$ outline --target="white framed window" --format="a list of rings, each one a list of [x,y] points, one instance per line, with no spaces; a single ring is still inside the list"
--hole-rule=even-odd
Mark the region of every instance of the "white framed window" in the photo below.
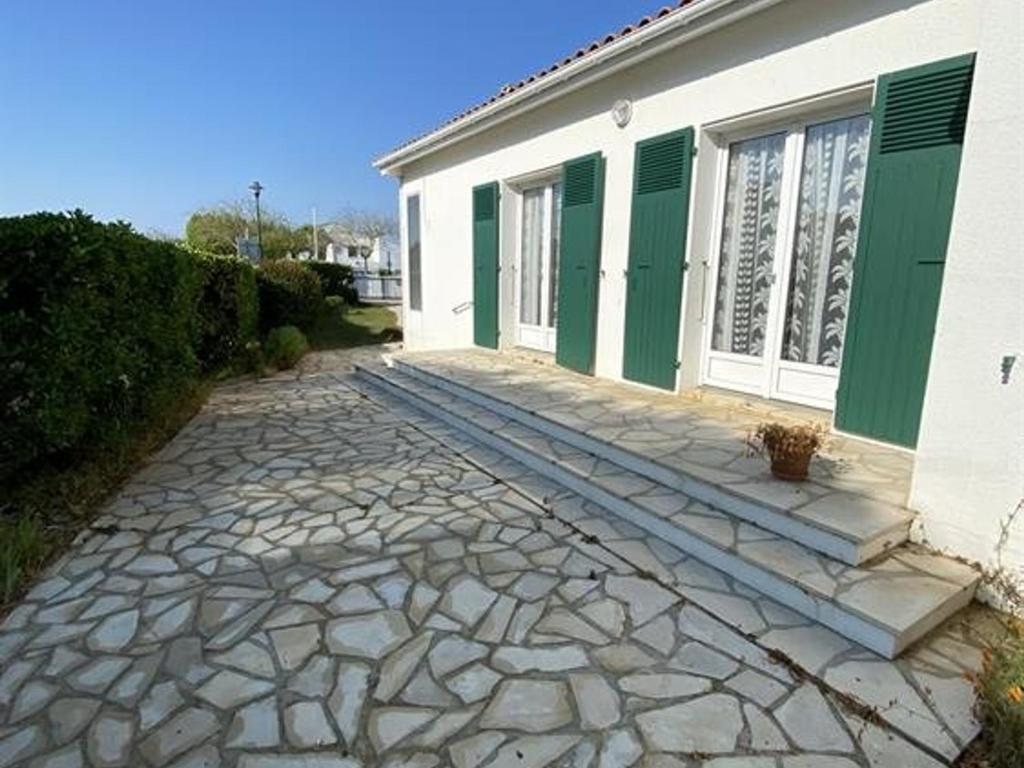
[[[706,338],[702,374],[703,383],[828,409],[834,408],[859,226],[870,133],[870,116],[862,109],[849,110],[729,136],[720,151],[715,249],[711,276],[712,312]]]
[[[561,182],[557,178],[528,183],[520,188],[518,242],[516,266],[517,273],[516,296],[516,344],[549,352],[555,351],[557,320],[557,288],[559,265],[561,208]]]
[[[410,311],[422,311],[422,259],[420,194],[414,194],[406,197],[406,236],[408,265],[409,305]]]

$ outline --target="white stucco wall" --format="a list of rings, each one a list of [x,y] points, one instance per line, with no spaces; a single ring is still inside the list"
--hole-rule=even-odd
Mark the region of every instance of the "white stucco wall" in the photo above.
[[[981,23],[979,50],[959,182],[913,480],[910,506],[921,512],[921,535],[930,543],[996,569],[1003,566],[1018,583],[1024,583],[1024,238],[1020,232],[1024,222],[1024,57],[1024,18],[1019,0],[989,0]],[[1004,356],[1017,357],[1006,384],[1001,367]]]
[[[1020,13],[1015,0],[785,0],[772,8],[580,89],[403,168],[401,191],[403,244],[406,231],[406,195],[420,193],[422,216],[423,312],[411,312],[405,297],[405,338],[409,349],[466,347],[472,344],[472,311],[452,312],[472,299],[471,188],[478,184],[511,179],[596,150],[605,153],[606,171],[596,362],[596,375],[621,379],[629,219],[634,145],[639,140],[690,125],[695,126],[700,152],[695,162],[683,317],[680,387],[697,384],[708,282],[702,266],[718,233],[712,233],[715,146],[707,125],[857,87],[866,108],[877,75],[977,50],[978,65],[914,483],[911,504],[923,512],[923,533],[930,542],[991,564],[1000,526],[1021,499],[1024,480],[1022,289],[1022,251],[1019,234],[1004,222],[1021,222],[1020,69]],[[634,118],[624,130],[616,127],[607,112],[619,97],[633,100]],[[1019,570],[1024,562],[1020,519],[1001,556]],[[503,235],[502,295],[511,296],[512,254]],[[999,364],[1003,355],[1019,355],[1009,385],[999,383]],[[503,226],[512,218],[503,210]]]

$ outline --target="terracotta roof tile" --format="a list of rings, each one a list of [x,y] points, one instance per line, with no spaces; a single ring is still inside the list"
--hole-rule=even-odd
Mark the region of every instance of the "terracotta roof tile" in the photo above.
[[[562,67],[596,52],[610,44],[663,19],[681,9],[699,0],[679,0],[675,4],[663,6],[656,11],[642,18],[636,22],[578,49],[571,55],[513,84],[509,83],[502,86],[497,93],[483,101],[471,106],[455,115],[434,128],[416,136],[390,150],[384,156],[392,154],[442,129],[453,125],[482,109],[516,92],[524,87],[548,76]]]

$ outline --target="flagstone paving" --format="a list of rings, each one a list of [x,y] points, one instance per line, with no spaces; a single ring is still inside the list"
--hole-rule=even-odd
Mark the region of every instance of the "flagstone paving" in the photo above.
[[[780,654],[809,674],[827,680],[830,686],[948,759],[954,759],[977,734],[979,727],[973,714],[974,694],[970,678],[980,670],[984,649],[999,645],[1009,630],[999,613],[975,603],[944,622],[895,659],[886,658],[840,636],[811,619],[798,614],[724,572],[715,569],[600,506],[541,476],[499,451],[489,449],[436,419],[430,409],[424,413],[376,392],[411,421],[551,511],[562,521],[574,521],[577,529],[696,604],[702,606],[773,653]],[[491,415],[490,428],[505,438],[518,427],[507,427],[504,419]],[[644,628],[647,637],[657,636],[652,624]],[[908,607],[896,598],[893,605],[904,610]],[[471,361],[483,353],[467,352]],[[548,384],[528,385],[543,390]],[[464,413],[476,407],[466,403]]]
[[[658,767],[928,766],[941,764],[887,725],[853,710],[822,680],[797,672],[687,599],[646,564],[611,550],[587,525],[613,530],[595,510],[544,508],[521,490],[531,481],[520,474],[516,488],[455,450],[455,440],[352,388],[349,354],[315,358],[302,374],[223,386],[194,420],[129,482],[73,550],[7,615],[0,630],[0,766],[237,766],[241,768],[480,767]],[[846,658],[831,674],[865,675],[871,663],[839,644],[794,634],[791,642],[822,643],[821,658]],[[732,592],[706,577],[706,588],[725,598]]]

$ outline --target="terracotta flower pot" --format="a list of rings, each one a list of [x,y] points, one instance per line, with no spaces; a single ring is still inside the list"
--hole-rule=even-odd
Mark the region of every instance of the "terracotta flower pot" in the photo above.
[[[775,456],[771,457],[771,472],[777,478],[790,481],[802,481],[807,479],[811,454],[793,456],[791,455]]]

